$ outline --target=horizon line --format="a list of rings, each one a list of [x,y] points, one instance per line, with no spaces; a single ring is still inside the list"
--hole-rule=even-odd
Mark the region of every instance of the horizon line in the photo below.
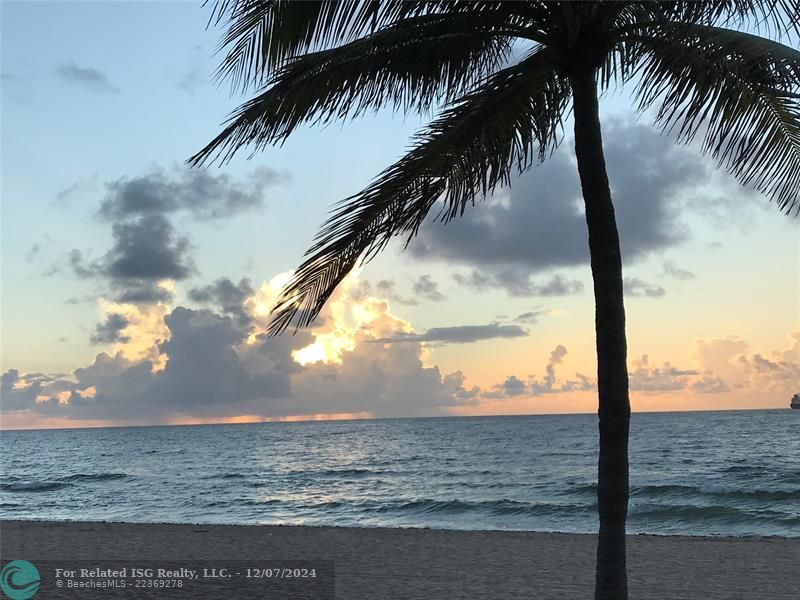
[[[289,420],[285,417],[268,418],[264,420],[233,422],[222,421],[207,423],[200,422],[194,423],[162,423],[140,424],[98,425],[75,426],[71,427],[47,427],[7,428],[0,426],[0,432],[23,431],[63,431],[93,429],[141,428],[152,427],[186,427],[281,424],[296,424],[319,423],[400,420],[438,419],[469,419],[492,418],[579,416],[584,415],[597,415],[597,412],[567,412],[563,413],[531,413],[476,415],[432,415],[410,416],[362,417],[338,419],[334,418],[321,419],[309,418],[302,418]],[[672,410],[647,410],[631,411],[631,415],[640,414],[665,414],[688,413],[776,411],[784,410],[791,411],[790,407],[773,407],[771,408],[735,408]]]

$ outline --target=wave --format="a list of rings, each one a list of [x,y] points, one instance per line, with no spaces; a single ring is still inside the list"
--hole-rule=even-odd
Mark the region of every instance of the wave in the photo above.
[[[244,479],[248,477],[246,474],[237,472],[227,472],[225,473],[209,475],[201,477],[201,479]]]
[[[11,492],[46,492],[53,491],[70,486],[70,484],[65,482],[49,481],[16,481],[18,482],[0,484],[0,490]]]
[[[106,473],[79,473],[59,478],[59,481],[73,482],[96,481],[101,481],[125,479],[129,477],[126,473],[108,472]]]
[[[749,524],[755,521],[761,521],[791,525],[800,524],[800,517],[792,516],[780,512],[769,510],[745,510],[733,507],[716,505],[703,506],[693,505],[659,505],[646,504],[632,506],[628,514],[634,519],[641,519],[661,522],[675,520],[686,522],[706,522],[713,521],[718,523],[739,524]]]
[[[759,488],[753,489],[707,488],[684,485],[666,484],[662,485],[649,485],[638,487],[634,486],[631,490],[631,496],[654,496],[675,495],[688,496],[688,495],[713,497],[718,499],[764,501],[800,500],[800,490],[764,489]]]
[[[312,477],[359,477],[371,475],[381,475],[391,473],[387,471],[376,471],[371,469],[361,468],[350,468],[346,469],[334,469],[312,470],[306,470],[300,469],[287,471],[288,475],[298,475]]]
[[[478,512],[493,516],[536,516],[586,513],[593,510],[594,506],[590,504],[572,504],[541,502],[537,503],[529,503],[506,499],[491,501],[470,502],[459,500],[443,500],[421,499],[403,502],[383,504],[378,506],[372,511],[381,513],[392,512],[420,514],[460,514],[472,512]]]
[[[39,481],[35,480],[25,480],[18,477],[11,477],[7,478],[7,482],[0,484],[0,490],[11,492],[47,492],[61,489],[72,486],[76,483],[87,482],[95,482],[125,479],[130,476],[124,473],[107,473],[82,473],[74,474],[58,478],[54,480]]]

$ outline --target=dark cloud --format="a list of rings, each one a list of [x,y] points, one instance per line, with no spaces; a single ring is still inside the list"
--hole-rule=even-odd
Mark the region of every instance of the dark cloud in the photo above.
[[[246,299],[255,293],[250,280],[246,278],[241,279],[239,283],[235,285],[229,278],[220,278],[212,284],[199,288],[189,289],[188,296],[192,301],[205,304],[212,304],[218,307],[223,313],[236,317],[241,325],[246,326],[252,321],[252,317],[243,306]]]
[[[428,222],[409,248],[414,257],[477,266],[482,272],[510,270],[531,273],[555,268],[589,264],[586,226],[576,168],[568,152],[572,145],[564,144],[561,150],[542,165],[514,180],[510,188],[466,212],[462,218],[447,224]],[[682,192],[701,182],[707,173],[706,164],[646,125],[611,122],[605,129],[605,152],[614,198],[624,260],[629,263],[682,241],[686,236],[685,228],[678,220],[679,208],[674,200]]]
[[[529,273],[518,270],[503,269],[498,271],[483,272],[475,270],[468,274],[455,273],[454,278],[459,285],[479,291],[502,289],[511,297],[531,297],[540,296],[544,297],[563,296],[577,294],[583,292],[583,284],[577,280],[569,280],[559,274],[554,275],[548,280],[541,282],[534,280]]]
[[[2,398],[1,411],[7,413],[18,411],[31,410],[46,414],[58,409],[59,400],[55,395],[61,392],[69,391],[74,387],[74,383],[63,379],[61,374],[30,373],[23,375],[16,369],[9,369],[0,378],[0,398]]]
[[[118,283],[124,288],[111,297],[118,303],[141,304],[147,304],[168,303],[172,301],[173,295],[170,290],[160,286],[155,282],[151,281],[133,280],[125,280]]]
[[[73,274],[79,278],[84,279],[92,277],[98,274],[98,268],[94,266],[87,264],[81,251],[77,249],[73,249],[68,253],[67,258],[68,261]],[[48,274],[53,274],[61,269],[51,270]]]
[[[286,397],[290,394],[290,374],[263,363],[257,373],[248,370],[237,348],[248,334],[236,325],[230,317],[223,317],[206,310],[195,311],[179,307],[164,319],[171,333],[169,340],[161,344],[160,350],[169,357],[164,371],[155,381],[151,392],[156,399],[162,399],[174,406],[189,405],[196,410],[202,406],[212,406],[219,403],[235,403],[260,398]]]
[[[129,326],[129,321],[124,315],[117,313],[112,313],[107,316],[105,321],[96,325],[95,331],[90,338],[91,344],[99,344],[126,343],[130,341],[131,337],[121,334]]]
[[[695,278],[695,274],[688,270],[681,268],[672,261],[665,261],[663,265],[663,275],[671,277],[680,280],[689,280]]]
[[[80,66],[73,62],[56,66],[56,74],[63,80],[80,86],[90,91],[101,93],[119,93],[120,89],[111,83],[107,74],[95,68]]]
[[[206,171],[194,170],[180,170],[170,175],[160,170],[140,177],[119,179],[106,184],[106,193],[98,213],[102,219],[113,221],[139,216],[156,215],[185,211],[200,219],[216,219],[227,218],[248,210],[263,206],[267,187],[288,181],[287,175],[265,167],[259,167],[242,181],[238,181],[225,174],[215,176]]]
[[[537,310],[525,312],[515,317],[513,321],[516,323],[532,324],[536,324],[539,322],[539,318],[546,312],[538,309]]]
[[[653,298],[665,296],[666,292],[663,287],[651,284],[635,277],[631,278],[624,278],[623,285],[625,295],[635,297],[653,297]]]
[[[171,301],[172,293],[160,282],[185,280],[195,272],[189,240],[177,233],[167,215],[182,211],[201,219],[220,219],[263,205],[265,188],[286,180],[286,176],[262,166],[240,181],[235,181],[226,175],[213,176],[206,172],[182,170],[169,174],[160,170],[141,177],[119,179],[106,184],[106,193],[98,212],[100,218],[112,222],[113,246],[98,260],[87,260],[79,249],[74,249],[65,257],[69,268],[80,279],[106,279],[112,288],[110,297],[117,302],[147,304]],[[229,290],[222,281],[218,290],[226,312],[245,320],[247,316],[223,297]],[[64,267],[64,259],[46,271],[52,276]]]
[[[517,325],[503,325],[495,323],[484,325],[472,325],[448,327],[432,328],[424,333],[398,333],[390,337],[381,338],[375,341],[382,343],[415,342],[431,342],[465,344],[491,339],[510,339],[528,336],[528,331]]]
[[[104,272],[113,280],[140,280],[144,281],[163,280],[182,280],[190,276],[194,269],[188,254],[190,246],[186,238],[177,236],[170,222],[160,215],[148,215],[128,223],[115,223],[111,229],[115,244],[105,258]]]
[[[505,398],[529,394],[528,384],[514,375],[510,375],[501,383],[495,385],[492,390],[483,394],[484,397],[489,398]]]
[[[412,290],[416,297],[420,298],[425,301],[436,302],[444,300],[445,296],[438,290],[438,283],[431,279],[430,275],[422,275],[413,284]]]
[[[0,397],[2,397],[2,408],[3,412],[12,412],[18,410],[24,410],[33,406],[41,390],[42,383],[38,381],[26,381],[21,378],[18,369],[11,369],[3,373],[0,379]],[[25,383],[25,387],[20,386]]]
[[[158,281],[169,280],[175,281],[188,278],[196,270],[190,255],[190,244],[187,238],[177,235],[171,223],[162,215],[146,215],[129,222],[116,223],[112,226],[113,246],[103,257],[95,261],[87,261],[79,250],[74,249],[69,253],[68,260],[73,273],[80,278],[106,278],[116,291],[116,300],[122,302],[133,302],[150,303],[169,299],[172,294],[157,285]]]

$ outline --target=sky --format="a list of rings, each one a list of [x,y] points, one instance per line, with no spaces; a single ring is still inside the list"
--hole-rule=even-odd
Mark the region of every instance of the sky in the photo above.
[[[344,281],[312,330],[270,339],[264,334],[270,307],[334,202],[358,192],[409,148],[409,139],[432,115],[377,113],[347,123],[297,130],[284,145],[248,157],[247,151],[225,166],[188,171],[184,162],[218,132],[221,122],[245,98],[213,80],[219,31],[206,28],[210,10],[197,3],[3,2],[0,6],[2,24],[1,239],[0,428],[24,428],[344,418],[594,412],[597,403],[593,300],[587,238],[568,121],[561,147],[547,162],[523,174],[446,226],[431,219],[405,251],[398,243]],[[800,241],[797,221],[736,181],[691,147],[678,146],[630,109],[630,96],[618,90],[600,101],[605,149],[623,250],[631,399],[634,412],[787,407],[791,394],[800,391]]]

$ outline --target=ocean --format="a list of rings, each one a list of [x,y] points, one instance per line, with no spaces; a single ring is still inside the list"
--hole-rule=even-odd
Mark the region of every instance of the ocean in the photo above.
[[[595,414],[466,418],[440,418],[20,431],[0,432],[0,518],[81,521],[332,525],[367,527],[425,527],[449,529],[596,532],[595,471],[597,439]],[[633,414],[631,432],[631,496],[628,531],[635,533],[737,536],[751,535],[800,537],[800,410]]]

